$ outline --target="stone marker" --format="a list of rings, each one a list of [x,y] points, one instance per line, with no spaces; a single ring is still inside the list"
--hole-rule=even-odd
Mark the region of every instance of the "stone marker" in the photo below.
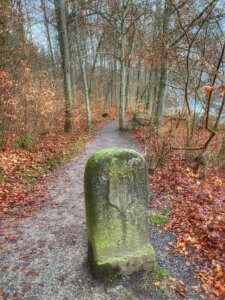
[[[139,270],[150,270],[154,267],[155,257],[153,248],[149,243],[149,237],[147,216],[148,210],[148,200],[149,196],[147,170],[144,158],[138,153],[132,150],[120,148],[109,148],[98,151],[90,157],[87,163],[85,171],[85,190],[86,220],[88,239],[88,250],[89,262],[93,274],[96,278],[117,275],[128,275]]]

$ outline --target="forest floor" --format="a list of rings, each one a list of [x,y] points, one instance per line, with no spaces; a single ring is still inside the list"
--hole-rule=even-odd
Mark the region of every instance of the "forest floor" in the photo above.
[[[88,158],[96,150],[107,147],[121,147],[130,148],[142,152],[140,145],[131,136],[128,132],[119,132],[117,122],[112,122],[101,128],[93,140],[88,142],[83,152],[66,164],[57,168],[49,180],[47,188],[47,194],[42,197],[46,200],[42,202],[41,209],[26,218],[13,218],[9,217],[1,220],[0,253],[0,299],[58,300],[69,299],[87,300],[114,299],[175,299],[209,299],[202,289],[200,281],[194,276],[195,270],[183,253],[178,253],[170,246],[176,242],[176,236],[174,231],[168,228],[164,231],[164,225],[150,224],[150,240],[156,252],[158,264],[156,271],[152,274],[136,274],[105,282],[94,280],[90,275],[87,265],[87,243],[85,231],[85,221],[83,179],[84,168]],[[157,200],[154,195],[153,190],[153,201]]]

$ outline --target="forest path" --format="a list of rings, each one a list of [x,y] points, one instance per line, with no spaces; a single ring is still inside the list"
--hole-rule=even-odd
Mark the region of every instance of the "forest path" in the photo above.
[[[91,278],[87,266],[87,244],[85,232],[85,222],[83,180],[85,165],[90,155],[97,150],[106,147],[123,147],[141,151],[139,145],[131,137],[129,133],[119,131],[117,122],[113,122],[104,126],[98,133],[94,139],[87,144],[84,151],[67,164],[56,171],[54,178],[49,182],[48,191],[51,198],[43,209],[31,217],[22,220],[21,224],[10,228],[17,234],[17,239],[6,239],[0,236],[0,246],[3,245],[0,254],[0,299],[58,300],[71,299],[85,300],[130,299],[180,299],[179,295],[162,294],[153,284],[151,280],[145,275],[126,276],[112,282],[102,283]],[[193,270],[186,266],[184,258],[175,257],[164,250],[168,242],[174,238],[172,234],[164,233],[157,227],[152,227],[151,231],[154,236],[152,242],[161,263],[172,268],[172,273],[184,280],[188,276],[189,284],[197,285],[191,274]],[[195,293],[185,299],[202,299]]]

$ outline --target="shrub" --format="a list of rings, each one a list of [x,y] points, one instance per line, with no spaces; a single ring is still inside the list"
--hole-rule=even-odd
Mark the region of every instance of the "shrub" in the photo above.
[[[35,143],[36,145],[38,139],[37,138],[36,136],[29,134],[25,134],[21,136],[16,140],[16,147],[19,148],[30,150],[34,150],[35,146]]]

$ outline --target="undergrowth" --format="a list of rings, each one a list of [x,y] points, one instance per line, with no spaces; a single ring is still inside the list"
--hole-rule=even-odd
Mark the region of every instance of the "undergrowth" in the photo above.
[[[86,128],[84,120],[75,131],[68,134],[60,133],[53,135],[44,136],[38,140],[30,136],[23,137],[22,139],[18,140],[17,149],[8,150],[7,152],[0,152],[0,217],[15,216],[25,216],[39,208],[42,204],[41,203],[47,198],[45,184],[48,174],[56,168],[66,163],[83,149],[86,143],[96,130],[94,126],[93,126],[91,131]],[[95,126],[97,128],[106,121],[99,116],[95,120]]]

